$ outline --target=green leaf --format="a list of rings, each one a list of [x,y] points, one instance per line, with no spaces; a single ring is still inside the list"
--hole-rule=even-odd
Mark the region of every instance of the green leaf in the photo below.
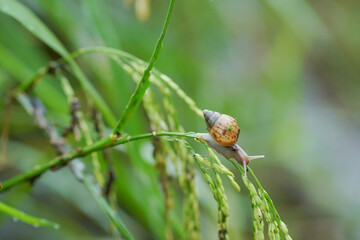
[[[59,229],[59,224],[53,222],[45,219],[41,218],[34,217],[23,212],[19,210],[9,206],[1,202],[0,203],[0,212],[1,212],[8,215],[13,217],[14,221],[18,220],[23,222],[34,226],[35,227],[43,227],[47,226],[52,227],[55,229]]]
[[[121,133],[121,132],[126,124],[137,109],[146,91],[150,84],[150,80],[151,72],[158,58],[160,53],[163,46],[163,42],[169,23],[170,17],[171,17],[174,4],[175,0],[170,0],[169,6],[166,18],[163,27],[148,65],[144,71],[141,79],[136,89],[133,93],[127,105],[115,127],[114,132],[115,135]]]
[[[32,11],[22,4],[14,0],[0,0],[0,11],[1,11],[17,20],[27,29],[32,33],[56,52],[64,58],[67,59],[73,71],[75,76],[77,77],[85,92],[91,97],[95,104],[103,114],[105,119],[111,127],[114,127],[116,123],[116,119],[109,108],[106,103],[92,85],[78,65],[69,57],[69,53],[57,38],[41,21]]]
[[[0,0],[0,10],[19,21],[21,24],[36,36],[50,47],[62,56],[68,55],[67,51],[56,37],[56,36],[52,34],[49,30],[30,10],[20,3],[16,1],[10,0]]]

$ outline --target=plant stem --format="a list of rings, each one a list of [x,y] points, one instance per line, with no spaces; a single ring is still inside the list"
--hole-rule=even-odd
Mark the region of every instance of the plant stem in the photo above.
[[[55,229],[59,229],[59,225],[56,223],[43,218],[38,218],[25,213],[17,209],[5,204],[1,202],[0,203],[0,213],[3,213],[13,217],[15,221],[19,220],[23,222],[37,227],[42,226],[47,226],[52,227]]]
[[[143,74],[142,78],[135,91],[131,97],[116,126],[113,133],[116,135],[120,134],[128,120],[129,120],[134,113],[138,107],[150,83],[150,79],[151,71],[159,55],[163,45],[163,40],[165,36],[168,26],[169,22],[172,12],[175,0],[170,0],[170,2],[167,14],[163,28],[151,58],[148,66],[145,70]]]
[[[127,143],[131,141],[154,137],[159,136],[166,136],[183,137],[196,138],[195,133],[191,132],[186,133],[176,132],[168,132],[161,131],[157,132],[147,133],[141,135],[131,136],[124,135],[118,139],[114,139],[110,136],[104,138],[98,141],[91,145],[71,151],[48,162],[44,163],[40,165],[36,165],[33,169],[27,172],[18,175],[6,181],[1,184],[0,192],[10,188],[22,182],[34,180],[47,170],[52,169],[58,166],[65,165],[72,160],[76,158],[85,156],[95,151],[118,145]]]

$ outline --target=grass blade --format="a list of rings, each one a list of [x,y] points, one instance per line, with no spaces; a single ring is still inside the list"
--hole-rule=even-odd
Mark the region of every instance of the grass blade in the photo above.
[[[56,52],[64,58],[67,59],[73,71],[75,76],[77,77],[85,92],[91,97],[95,104],[99,109],[110,126],[114,127],[116,123],[116,120],[110,109],[100,95],[92,85],[78,65],[69,57],[69,53],[62,44],[57,38],[41,21],[32,11],[22,4],[14,0],[0,0],[0,11],[12,17],[18,21],[27,29]]]
[[[143,74],[141,80],[132,96],[131,97],[114,130],[114,135],[119,135],[123,128],[134,113],[138,107],[150,83],[151,70],[152,70],[157,60],[162,48],[164,39],[172,12],[175,0],[170,0],[170,2],[167,14],[162,31],[156,45],[148,65]]]

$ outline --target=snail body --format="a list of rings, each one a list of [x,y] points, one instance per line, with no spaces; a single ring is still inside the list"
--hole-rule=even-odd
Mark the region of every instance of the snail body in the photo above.
[[[264,158],[264,156],[262,155],[248,156],[248,154],[237,144],[236,144],[232,146],[224,146],[220,145],[216,142],[214,140],[210,134],[208,133],[197,133],[198,140],[202,142],[205,142],[212,148],[227,159],[234,159],[238,162],[243,165],[247,165],[250,161],[251,160],[259,158]]]
[[[208,110],[204,110],[203,113],[207,127],[207,130],[210,134],[216,143],[223,146],[233,146],[237,142],[240,131],[240,129],[235,119],[228,115],[215,112]]]

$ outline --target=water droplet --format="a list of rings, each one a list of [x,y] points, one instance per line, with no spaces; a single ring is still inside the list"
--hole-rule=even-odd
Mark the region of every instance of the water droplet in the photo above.
[[[35,228],[39,228],[39,225],[37,224],[33,224],[34,229]]]
[[[29,26],[29,31],[33,32],[34,30],[34,26],[32,25]]]
[[[55,224],[54,227],[55,230],[59,230],[60,229],[60,225],[59,224]]]
[[[18,222],[18,218],[14,217],[12,218],[13,222]]]

